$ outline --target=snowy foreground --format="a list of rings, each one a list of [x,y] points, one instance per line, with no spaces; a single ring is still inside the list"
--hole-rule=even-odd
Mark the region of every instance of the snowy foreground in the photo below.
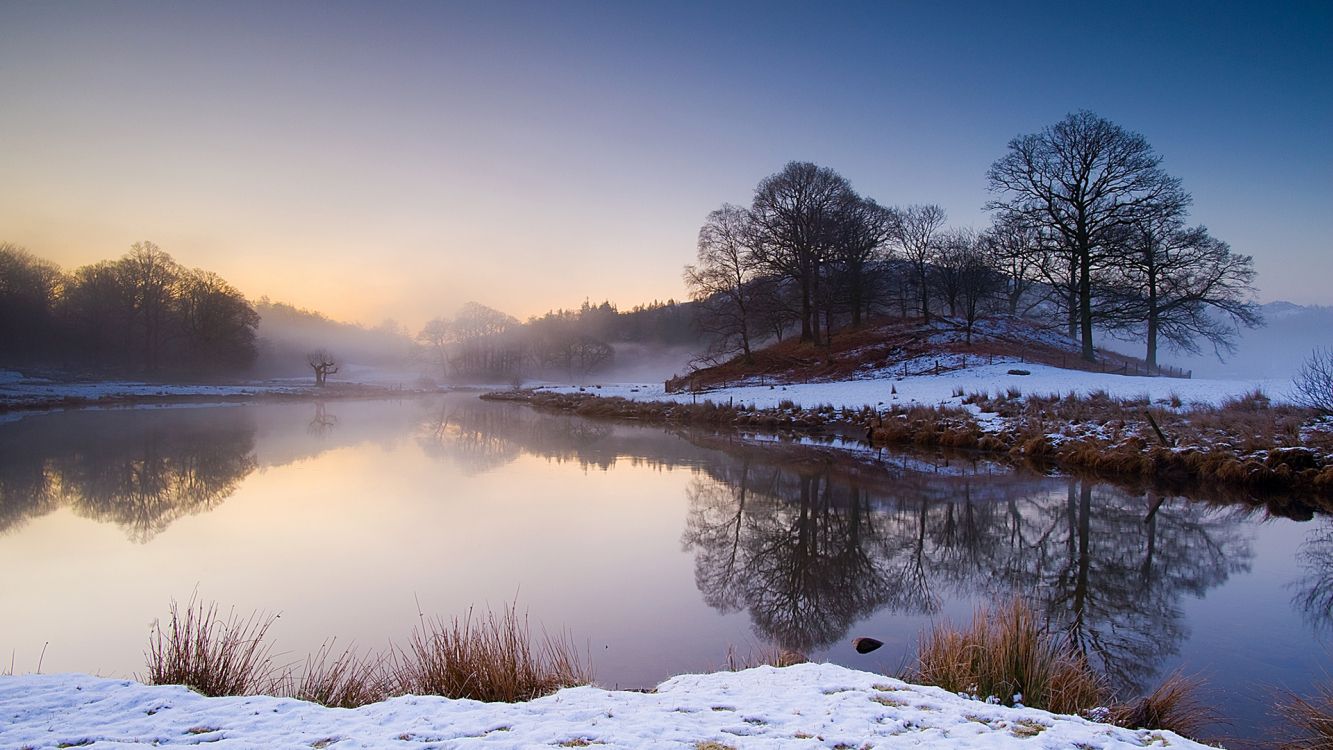
[[[204,744],[216,748],[430,748],[595,746],[609,748],[917,748],[1135,748],[1149,746],[1206,747],[1169,732],[1124,729],[1034,709],[1001,707],[869,673],[827,664],[804,664],[780,669],[760,667],[739,672],[679,676],[664,682],[652,693],[608,691],[592,687],[573,688],[523,704],[491,704],[434,697],[402,697],[356,709],[332,709],[292,699],[264,697],[205,698],[185,688],[67,674],[0,678],[0,748],[122,748]]]
[[[717,389],[697,394],[685,392],[666,394],[663,384],[613,384],[549,387],[542,389],[561,392],[585,392],[604,397],[618,396],[633,400],[690,402],[696,400],[750,405],[759,408],[773,408],[786,399],[807,408],[827,404],[836,407],[858,408],[862,406],[959,403],[955,393],[987,392],[993,395],[1014,388],[1026,396],[1077,393],[1085,395],[1102,389],[1116,398],[1135,398],[1147,394],[1153,402],[1177,396],[1185,403],[1215,404],[1258,388],[1275,401],[1289,401],[1290,380],[1225,380],[1130,376],[1079,371],[1036,364],[998,363],[942,372],[938,375],[915,375],[787,385],[744,385]],[[1030,375],[1009,375],[1009,369],[1025,369]]]

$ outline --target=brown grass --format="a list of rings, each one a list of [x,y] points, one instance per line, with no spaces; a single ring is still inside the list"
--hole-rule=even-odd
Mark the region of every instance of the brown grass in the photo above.
[[[1286,750],[1330,750],[1333,746],[1333,689],[1327,684],[1320,685],[1315,696],[1308,698],[1301,697],[1294,694],[1287,694],[1277,705],[1278,714],[1288,722],[1290,734],[1280,746]]]
[[[352,646],[335,655],[333,641],[327,641],[314,656],[308,656],[300,678],[289,672],[284,679],[284,692],[296,698],[332,707],[351,708],[381,701],[390,696],[388,675],[384,658],[358,654]]]
[[[1016,695],[1021,694],[1023,705],[1072,714],[1101,705],[1107,696],[1105,683],[1086,661],[1062,640],[1042,630],[1033,611],[1019,599],[1006,605],[995,609],[978,608],[968,629],[958,629],[947,623],[936,626],[921,639],[917,664],[906,672],[904,679],[938,686],[953,692],[964,692],[983,697],[994,696],[1007,705],[1013,705]]]
[[[763,665],[778,667],[785,667],[808,662],[808,658],[805,654],[798,651],[783,648],[776,644],[772,644],[758,649],[752,648],[742,656],[734,646],[729,646],[727,650],[727,671],[735,672]]]
[[[1199,702],[1198,691],[1206,682],[1197,676],[1187,676],[1175,671],[1150,694],[1131,703],[1114,705],[1110,709],[1108,721],[1119,726],[1134,729],[1142,728],[1168,730],[1189,738],[1200,739],[1200,733],[1206,727],[1219,721],[1219,715],[1212,709]]]
[[[506,605],[501,616],[491,612],[474,619],[471,610],[465,618],[448,621],[424,619],[409,639],[408,648],[396,651],[391,677],[396,693],[429,694],[486,701],[523,701],[549,694],[562,688],[590,683],[590,671],[567,636],[555,637],[545,634],[539,639],[533,639],[526,616],[521,619],[513,606]]]
[[[192,596],[183,612],[173,598],[169,606],[169,619],[165,625],[155,619],[150,633],[149,646],[146,652],[147,672],[142,681],[153,685],[172,684],[185,685],[207,696],[247,695],[274,689],[273,667],[265,637],[276,616],[254,613],[245,618],[238,616],[233,608],[223,620],[215,603],[206,605]]]

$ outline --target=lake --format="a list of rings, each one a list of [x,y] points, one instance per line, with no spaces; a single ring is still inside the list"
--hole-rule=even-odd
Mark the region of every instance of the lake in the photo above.
[[[1161,496],[1152,490],[1011,469],[966,457],[808,444],[765,437],[585,420],[457,393],[432,399],[73,411],[15,418],[0,424],[0,669],[130,676],[142,671],[150,624],[193,593],[246,614],[256,610],[281,614],[269,632],[280,661],[299,663],[330,637],[373,650],[404,642],[421,615],[447,618],[514,602],[550,631],[566,631],[590,656],[598,685],[648,688],[670,675],[723,668],[729,655],[767,652],[774,644],[852,667],[895,672],[910,660],[920,632],[942,618],[965,624],[976,606],[1021,594],[1070,637],[1126,692],[1151,687],[1176,668],[1211,679],[1204,697],[1232,723],[1217,732],[1243,738],[1259,734],[1277,688],[1307,694],[1328,669],[1333,579],[1333,525],[1320,515],[1306,522],[1269,516],[1262,508]],[[888,644],[872,655],[856,655],[848,642],[862,634]]]

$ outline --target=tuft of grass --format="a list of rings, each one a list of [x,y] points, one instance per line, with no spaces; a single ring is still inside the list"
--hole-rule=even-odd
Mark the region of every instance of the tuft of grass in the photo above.
[[[1152,693],[1131,703],[1111,706],[1108,715],[1109,723],[1132,729],[1140,728],[1169,730],[1186,737],[1200,739],[1201,730],[1221,719],[1218,714],[1199,700],[1198,693],[1205,681],[1197,676],[1187,676],[1177,671],[1164,680]]]
[[[147,673],[141,681],[154,685],[173,684],[185,685],[207,696],[248,695],[270,690],[274,687],[273,667],[265,637],[276,616],[254,613],[245,618],[238,616],[233,608],[223,620],[215,603],[205,604],[192,596],[183,611],[174,598],[169,604],[169,619],[164,625],[159,619],[153,622],[146,653]]]
[[[1290,735],[1279,746],[1285,750],[1326,750],[1333,747],[1333,687],[1324,684],[1319,686],[1314,697],[1306,698],[1289,693],[1277,704],[1277,712],[1288,723]]]
[[[564,687],[587,684],[591,681],[590,671],[567,636],[555,637],[545,634],[539,639],[533,639],[526,616],[520,618],[513,606],[506,605],[501,616],[489,611],[484,617],[474,618],[471,609],[464,619],[425,620],[413,631],[406,649],[397,650],[391,669],[391,680],[395,691],[488,701],[524,701],[552,693]]]
[[[747,654],[741,655],[734,646],[729,645],[727,651],[727,671],[735,672],[763,665],[778,667],[785,667],[808,662],[808,658],[805,654],[795,650],[785,649],[775,643],[767,647],[756,650],[752,648]]]
[[[1023,704],[1060,713],[1076,713],[1102,704],[1107,694],[1105,682],[1076,651],[1065,642],[1042,630],[1032,609],[1016,598],[1007,605],[994,609],[978,608],[968,629],[960,629],[946,623],[937,626],[922,637],[916,665],[908,670],[903,679],[938,686],[953,692],[965,692],[984,698],[991,696],[1010,706],[1021,693]]]
[[[308,657],[299,681],[291,672],[284,679],[285,687],[282,691],[296,698],[332,707],[352,708],[381,701],[390,696],[384,658],[359,655],[352,646],[335,655],[333,648],[335,640],[325,642],[315,654]]]

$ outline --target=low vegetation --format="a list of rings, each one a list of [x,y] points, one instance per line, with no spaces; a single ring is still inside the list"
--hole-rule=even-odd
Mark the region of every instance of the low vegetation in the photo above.
[[[216,603],[207,604],[192,597],[183,609],[173,599],[166,623],[155,621],[150,632],[145,683],[150,684],[181,684],[209,696],[244,695],[271,691],[274,686],[272,657],[265,637],[275,618],[257,613],[242,618],[233,609],[223,618]]]
[[[946,623],[937,626],[922,637],[916,664],[902,676],[908,681],[939,686],[952,692],[973,695],[981,699],[993,698],[1006,705],[1018,703],[1059,713],[1076,714],[1105,704],[1108,695],[1104,681],[1080,654],[1061,639],[1043,630],[1032,610],[1018,599],[998,609],[978,609],[969,628],[960,629]]]
[[[1285,750],[1327,750],[1333,747],[1333,687],[1325,683],[1319,687],[1314,697],[1306,698],[1289,693],[1278,703],[1278,713],[1288,724],[1290,733],[1285,739],[1281,746]]]
[[[461,620],[424,620],[409,638],[407,648],[392,647],[388,655],[362,654],[351,648],[336,652],[332,640],[306,660],[303,670],[275,669],[266,637],[275,617],[255,614],[243,619],[233,612],[222,618],[217,605],[191,599],[183,609],[173,600],[167,624],[155,623],[149,640],[147,684],[183,684],[207,696],[267,694],[289,696],[334,707],[352,708],[404,694],[431,695],[487,701],[526,701],[571,686],[590,683],[592,671],[568,637],[533,637],[526,616],[521,617],[514,606],[506,606],[501,613],[469,614]]]

